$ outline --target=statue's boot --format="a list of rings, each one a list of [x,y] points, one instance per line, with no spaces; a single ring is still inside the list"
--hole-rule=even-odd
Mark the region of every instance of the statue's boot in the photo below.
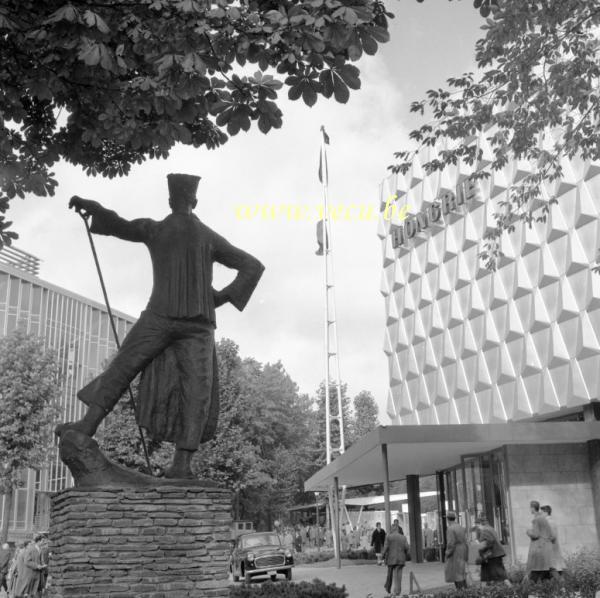
[[[211,480],[200,480],[196,478],[183,477],[157,478],[124,467],[111,461],[103,454],[95,440],[72,428],[66,428],[61,434],[59,447],[61,460],[67,465],[73,476],[76,487],[89,488],[129,488],[134,487],[185,486],[218,487],[218,484]],[[188,468],[193,451],[188,451],[191,455],[179,455],[173,465],[184,466],[184,470],[177,468],[172,472],[184,471],[187,462]]]
[[[69,422],[57,425],[55,429],[55,435],[60,438],[61,438],[63,434],[70,430],[83,434],[89,437],[93,437],[99,425],[106,416],[108,414],[99,406],[95,405],[91,405],[82,419],[75,422]]]
[[[195,451],[187,450],[178,448],[175,452],[172,466],[165,471],[165,477],[172,479],[196,479],[191,469],[191,461]]]

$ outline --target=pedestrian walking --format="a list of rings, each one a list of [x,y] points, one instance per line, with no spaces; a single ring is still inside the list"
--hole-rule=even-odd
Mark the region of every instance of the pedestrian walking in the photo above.
[[[8,588],[7,581],[9,569],[11,558],[11,552],[9,544],[5,542],[2,545],[0,549],[0,589],[4,589],[8,594]]]
[[[17,583],[19,576],[19,571],[23,569],[24,565],[25,552],[30,542],[29,541],[25,541],[18,544],[9,571],[9,595],[12,598],[16,598]]]
[[[382,553],[387,567],[387,574],[386,581],[384,585],[388,597],[399,597],[401,594],[401,585],[403,569],[410,550],[408,542],[401,528],[397,526],[392,526],[390,533],[386,536]]]
[[[302,538],[302,534],[300,529],[296,529],[294,536],[294,548],[295,552],[299,553],[302,552],[302,545],[303,543]]]
[[[503,561],[505,554],[504,550],[500,543],[495,529],[490,526],[486,517],[481,515],[478,520],[478,540],[481,544],[479,551],[479,557],[475,562],[481,566],[480,573],[480,580],[487,584],[506,581],[507,576]]]
[[[318,528],[315,524],[309,528],[310,547],[316,547],[318,543]]]
[[[31,542],[23,552],[22,558],[17,568],[17,578],[14,593],[14,598],[39,598],[41,592],[42,576],[42,572],[46,566],[42,564],[41,557],[41,549],[40,545],[43,538],[41,535],[36,535],[33,542]]]
[[[540,503],[537,501],[530,501],[530,508],[533,518],[531,528],[526,531],[531,541],[530,544],[527,563],[527,572],[530,580],[534,583],[545,580],[550,579],[554,553],[553,550],[553,544],[554,536],[550,524],[543,513],[540,510]]]
[[[41,534],[42,538],[40,544],[40,557],[41,563],[44,567],[42,571],[41,582],[41,595],[46,596],[45,591],[48,585],[48,566],[50,558],[49,544],[49,540],[47,534],[43,533],[45,534]]]
[[[550,572],[553,579],[560,579],[565,568],[565,562],[559,544],[557,527],[552,517],[552,509],[550,505],[545,505],[540,507],[540,511],[545,514],[547,520],[550,526],[553,537],[554,538],[552,542],[553,556]]]
[[[386,535],[386,533],[381,527],[381,523],[377,521],[376,527],[372,534],[371,541],[371,547],[373,548],[377,558],[377,565],[381,566],[383,562],[382,559],[382,553]]]
[[[467,532],[465,528],[459,525],[456,521],[456,514],[451,511],[447,513],[448,528],[447,526],[447,545],[445,555],[446,560],[445,567],[445,581],[453,583],[457,589],[467,588],[466,573],[466,566],[468,555]]]

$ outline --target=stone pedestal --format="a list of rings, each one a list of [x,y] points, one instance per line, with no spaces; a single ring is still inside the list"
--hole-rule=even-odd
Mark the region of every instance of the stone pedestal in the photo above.
[[[52,554],[48,571],[52,579],[49,595],[53,598],[66,597],[139,598],[177,598],[190,597],[223,598],[228,595],[228,573],[231,514],[231,494],[227,489],[165,486],[154,489],[70,489],[59,492],[52,497],[50,534]]]

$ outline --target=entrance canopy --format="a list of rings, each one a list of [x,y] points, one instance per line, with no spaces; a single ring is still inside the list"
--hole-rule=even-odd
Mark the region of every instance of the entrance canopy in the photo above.
[[[326,491],[337,480],[339,485],[357,486],[402,479],[409,475],[430,475],[459,464],[462,456],[490,451],[506,445],[582,443],[600,437],[600,421],[576,422],[533,422],[529,421],[493,424],[429,425],[404,426],[400,425],[378,427],[354,444],[342,455],[320,470],[305,482],[305,491]],[[387,459],[383,458],[385,446],[387,450]],[[385,473],[386,461],[389,475]]]

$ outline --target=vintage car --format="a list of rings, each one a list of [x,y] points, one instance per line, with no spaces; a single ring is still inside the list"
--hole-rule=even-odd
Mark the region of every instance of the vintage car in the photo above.
[[[230,560],[230,569],[235,582],[242,578],[248,583],[253,576],[269,576],[274,582],[279,574],[285,575],[286,580],[292,580],[293,556],[291,550],[282,545],[280,538],[276,532],[257,532],[240,535],[234,542]]]

